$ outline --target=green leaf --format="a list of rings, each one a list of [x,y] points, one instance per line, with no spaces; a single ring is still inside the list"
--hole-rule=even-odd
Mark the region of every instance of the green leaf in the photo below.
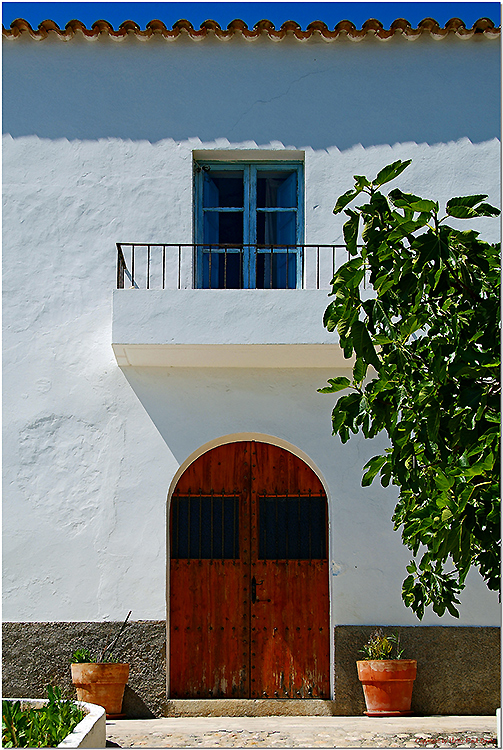
[[[362,189],[353,189],[348,191],[339,197],[333,210],[333,213],[336,214],[340,213],[351,201],[359,195]]]
[[[318,393],[335,393],[345,389],[351,385],[350,380],[346,377],[335,377],[337,378],[332,378],[327,381],[331,385],[320,389],[318,389]]]
[[[484,460],[466,468],[464,471],[464,476],[471,478],[475,476],[479,476],[489,471],[493,468],[494,464],[494,456],[491,452]]]
[[[446,601],[446,606],[450,614],[454,617],[459,619],[459,613],[458,611],[450,601]]]
[[[475,210],[477,211],[477,215],[480,216],[496,217],[500,215],[500,210],[487,203],[481,203]]]
[[[324,320],[323,318],[324,325],[326,325],[327,319],[331,317],[334,313],[336,310],[336,305],[335,301],[331,301],[329,305],[327,307],[324,312]]]
[[[388,196],[394,205],[400,208],[410,207],[412,203],[415,203],[422,200],[419,196],[407,193],[403,193],[400,189],[396,188],[389,192]]]
[[[336,326],[335,320],[331,318],[328,318],[325,323],[325,327],[327,328],[328,332],[332,332],[335,330]]]
[[[439,207],[437,202],[429,200],[425,200],[412,194],[408,194],[404,193],[398,189],[395,189],[390,192],[388,197],[391,199],[394,205],[400,208],[408,208],[413,212],[425,212],[427,213],[438,212]]]
[[[371,459],[365,464],[364,469],[367,468],[368,470],[363,476],[361,482],[362,486],[369,486],[381,468],[387,461],[387,456],[376,456]]]
[[[377,174],[376,178],[373,182],[373,186],[380,186],[394,179],[408,167],[412,160],[403,161],[398,160],[385,167]]]
[[[440,424],[440,412],[437,406],[426,410],[427,424],[427,430],[428,436],[431,441],[436,441]]]
[[[353,368],[353,378],[356,383],[361,383],[364,379],[367,373],[368,365],[363,358],[357,358],[355,364]]]
[[[374,286],[379,293],[379,298],[383,295],[390,289],[396,288],[396,282],[392,274],[387,273],[377,279]]]
[[[390,242],[394,242],[403,238],[408,235],[410,235],[427,224],[428,217],[423,217],[422,219],[405,221],[401,222],[389,235],[388,240]]]
[[[368,187],[372,184],[371,183],[365,176],[358,175],[354,175],[353,178],[355,181],[356,187],[363,189],[364,187]]]
[[[344,355],[345,359],[350,359],[353,353],[353,347],[350,341],[348,340],[344,343],[343,347]],[[342,346],[342,341],[341,344]]]
[[[363,259],[359,257],[350,260],[343,264],[338,270],[335,276],[335,284],[347,285],[351,280],[355,273],[362,268],[363,264]]]
[[[421,328],[422,323],[417,316],[413,315],[401,323],[400,327],[400,331],[401,337],[407,340],[413,333]]]
[[[420,199],[420,200],[409,203],[414,212],[422,213],[426,213],[430,214],[434,212],[438,212],[439,208],[438,203],[433,201]]]
[[[384,465],[381,471],[381,485],[384,487],[388,487],[391,479],[392,471],[392,467],[390,463]]]
[[[481,202],[488,197],[487,194],[477,194],[473,195],[451,198],[446,204],[446,208],[448,212],[451,207],[458,206],[473,207]]]
[[[388,336],[383,334],[378,334],[374,335],[374,340],[375,344],[380,345],[382,345],[392,343],[392,339]]]
[[[475,218],[479,216],[477,209],[466,206],[460,205],[454,205],[446,210],[448,215],[455,218],[464,219]]]
[[[348,252],[353,256],[357,253],[357,245],[359,222],[360,217],[358,213],[350,210],[345,212],[350,216],[350,219],[344,224],[343,229],[344,238]]]
[[[381,364],[376,352],[374,346],[364,323],[358,320],[354,322],[351,328],[351,334],[353,341],[354,348],[358,357],[364,359],[367,363],[372,365],[377,371],[379,371]]]
[[[447,214],[456,218],[474,218],[480,216],[498,216],[500,211],[489,204],[481,202],[488,196],[483,193],[478,195],[466,196],[450,199],[446,205]]]
[[[337,331],[341,339],[344,339],[347,335],[352,323],[353,316],[347,313],[341,315],[337,323]]]
[[[441,490],[448,490],[453,486],[454,482],[454,478],[450,476],[448,477],[442,470],[437,470],[435,478],[435,483],[437,487]]]
[[[347,290],[357,290],[364,277],[365,270],[362,268],[354,271],[349,278],[347,282]]]
[[[344,410],[340,409],[336,406],[332,413],[332,428],[333,434],[337,434],[342,426],[344,425],[347,417],[347,413]]]

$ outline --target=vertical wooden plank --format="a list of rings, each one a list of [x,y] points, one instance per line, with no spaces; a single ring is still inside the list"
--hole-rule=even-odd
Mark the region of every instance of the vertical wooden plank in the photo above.
[[[330,698],[330,653],[328,560],[259,560],[259,495],[278,496],[324,496],[324,490],[319,479],[303,461],[284,449],[256,442],[253,447],[251,500],[252,528],[255,518],[251,570],[257,581],[257,602],[251,605],[251,668],[252,680],[251,697],[306,698],[315,697]]]
[[[249,443],[236,443],[218,447],[206,453],[189,466],[178,482],[176,491],[180,496],[218,493],[239,496],[239,546],[240,558],[236,560],[171,560],[170,576],[170,696],[174,698],[221,697],[249,697],[249,504]]]

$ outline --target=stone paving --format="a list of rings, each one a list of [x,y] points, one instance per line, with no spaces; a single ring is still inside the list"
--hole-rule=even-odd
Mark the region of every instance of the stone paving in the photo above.
[[[163,719],[107,721],[107,745],[124,748],[132,747],[147,748],[361,748],[469,748],[496,747],[496,721],[494,717],[475,717],[471,716],[451,717],[404,717],[391,719],[360,717],[217,717],[167,718]]]

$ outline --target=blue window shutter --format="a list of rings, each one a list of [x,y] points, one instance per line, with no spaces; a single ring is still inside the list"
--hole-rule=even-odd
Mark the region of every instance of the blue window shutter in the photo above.
[[[205,172],[203,172],[203,207],[215,206],[219,206],[219,192],[217,187],[209,175]]]
[[[230,163],[209,161],[196,175],[195,240],[208,246],[222,244],[220,212],[228,213],[237,210],[232,208],[219,207],[219,189],[204,167],[217,170],[220,178],[227,172],[230,179],[238,170],[242,172],[244,183],[244,198],[242,247],[230,248],[223,253],[216,248],[210,253],[210,248],[199,248],[196,254],[196,285],[201,288],[241,287],[246,288],[296,288],[302,286],[302,265],[303,219],[303,167],[302,163],[270,162]],[[269,172],[284,173],[288,176],[276,187],[275,203],[257,208],[257,171],[263,176]],[[259,219],[261,242],[276,246],[273,250],[257,251],[257,219]]]
[[[298,203],[297,200],[297,180],[298,174],[295,170],[286,180],[282,182],[277,191],[277,205],[280,207],[297,208]]]

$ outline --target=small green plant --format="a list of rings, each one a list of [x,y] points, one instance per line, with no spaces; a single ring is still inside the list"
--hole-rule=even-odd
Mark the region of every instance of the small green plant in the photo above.
[[[82,663],[118,663],[119,659],[111,655],[94,655],[86,648],[80,648],[75,651],[70,660],[71,664]]]
[[[76,650],[71,658],[71,663],[91,663],[96,662],[96,657],[91,655],[90,651],[86,648],[81,648]]]
[[[84,711],[69,700],[62,700],[61,691],[58,687],[47,686],[48,702],[43,708],[22,709],[20,701],[2,701],[2,746],[6,748],[21,747],[56,747],[69,734],[85,716]]]
[[[400,638],[398,634],[394,635],[385,635],[379,627],[371,635],[368,641],[359,652],[364,654],[364,660],[389,660],[400,659],[404,651],[400,647]]]
[[[132,611],[129,611],[116,637],[111,643],[106,645],[98,655],[91,654],[90,650],[86,648],[78,648],[71,657],[70,662],[74,664],[79,663],[118,663],[119,659],[112,655],[112,652],[116,646],[126,626]]]

